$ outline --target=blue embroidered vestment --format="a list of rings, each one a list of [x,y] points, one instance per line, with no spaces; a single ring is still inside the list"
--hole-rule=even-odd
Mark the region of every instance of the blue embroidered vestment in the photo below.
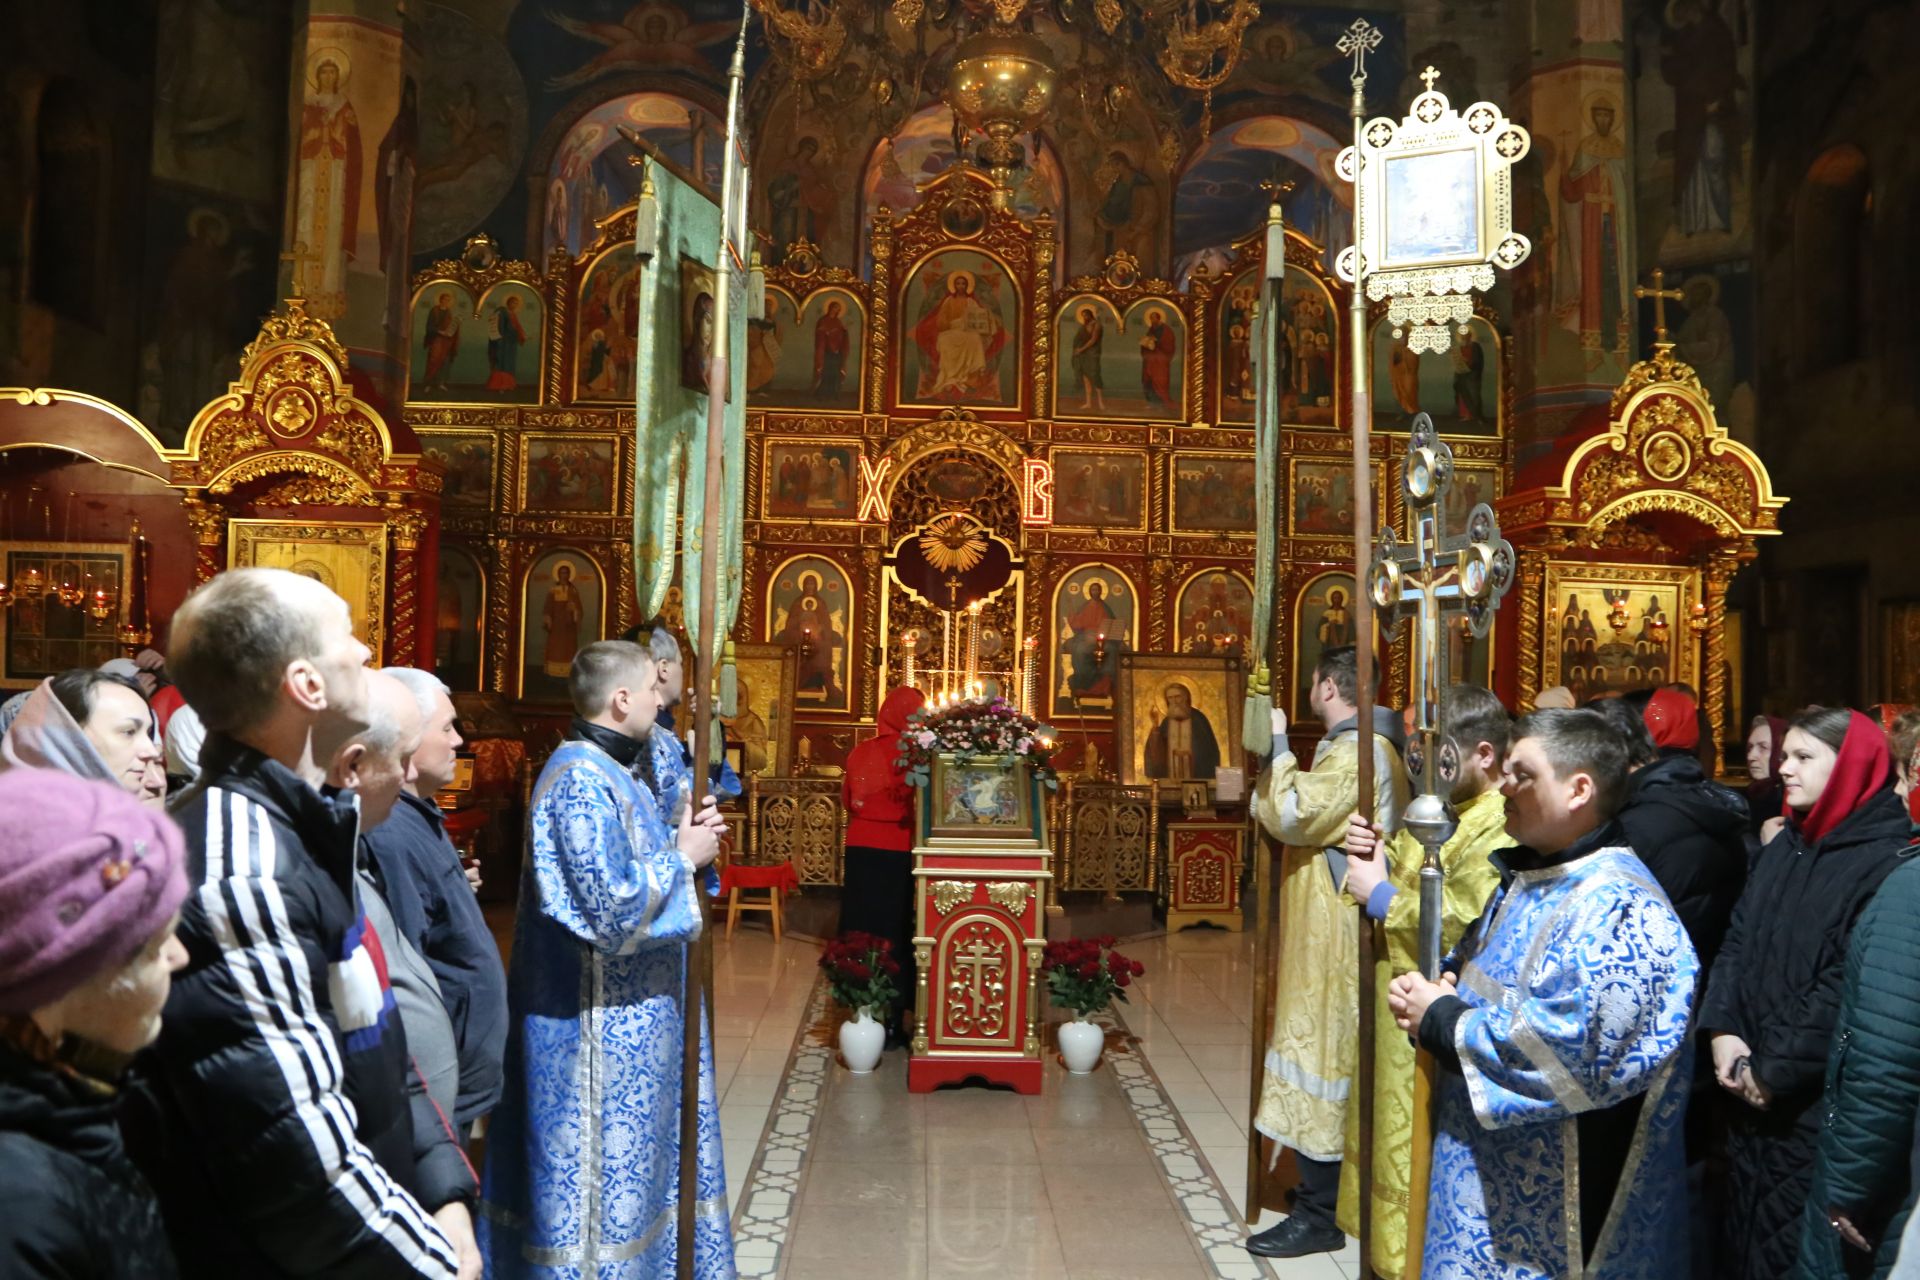
[[[1559,1280],[1667,1280],[1686,1271],[1687,1234],[1682,1123],[1691,1068],[1689,1018],[1698,964],[1684,928],[1661,890],[1631,851],[1615,846],[1544,869],[1518,872],[1456,953],[1460,998],[1469,1006],[1453,1027],[1461,1072],[1442,1072],[1423,1271],[1426,1280]],[[1580,1117],[1643,1095],[1636,1124],[1609,1209],[1589,1255],[1582,1247]]]
[[[653,1280],[675,1274],[684,945],[699,934],[698,879],[676,846],[661,805],[643,783],[590,741],[573,740],[556,749],[534,790],[528,856],[512,955],[505,1095],[491,1122],[480,1243],[492,1280]],[[710,1037],[703,1034],[699,1105],[695,1275],[704,1280],[731,1280],[735,1275]]]

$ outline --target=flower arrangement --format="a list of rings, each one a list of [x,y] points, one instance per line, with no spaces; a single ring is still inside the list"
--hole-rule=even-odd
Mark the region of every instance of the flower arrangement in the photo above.
[[[934,755],[950,752],[963,762],[972,757],[1009,755],[1025,759],[1048,789],[1058,789],[1058,775],[1051,762],[1056,742],[1051,728],[1026,715],[1000,695],[979,695],[930,703],[911,715],[900,738],[901,752],[897,762],[911,786],[923,787],[929,784]]]
[[[894,981],[901,972],[900,963],[891,955],[892,945],[890,940],[860,931],[849,931],[828,942],[818,963],[827,974],[833,999],[854,1012],[864,1007],[875,1011],[884,1010],[900,994]]]
[[[1042,964],[1054,1006],[1072,1009],[1081,1018],[1107,1008],[1113,1000],[1127,1001],[1125,990],[1134,978],[1144,975],[1145,966],[1112,949],[1115,940],[1111,935],[1091,938],[1060,940],[1046,944]]]

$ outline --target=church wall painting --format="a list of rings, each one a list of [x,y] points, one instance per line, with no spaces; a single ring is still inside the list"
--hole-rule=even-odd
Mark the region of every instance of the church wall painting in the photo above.
[[[1220,657],[1158,654],[1128,654],[1120,659],[1118,711],[1115,738],[1121,782],[1131,784],[1150,782],[1171,785],[1187,782],[1214,782],[1217,769],[1239,764],[1243,694],[1240,662]]]
[[[1240,572],[1217,566],[1194,573],[1181,587],[1175,606],[1176,628],[1175,643],[1180,652],[1193,655],[1242,656],[1253,613],[1253,587]]]
[[[1062,577],[1054,592],[1051,625],[1051,714],[1056,717],[1109,717],[1114,710],[1120,655],[1131,650],[1139,627],[1139,599],[1132,582],[1126,574],[1111,564],[1096,563],[1078,566]]]
[[[1441,434],[1490,436],[1499,434],[1503,424],[1502,344],[1490,323],[1476,315],[1469,323],[1469,335],[1452,330],[1446,352],[1412,352],[1405,327],[1396,340],[1391,321],[1383,317],[1375,323],[1372,338],[1374,429],[1406,432],[1416,412],[1427,412]]]
[[[1638,260],[1643,264],[1698,264],[1752,252],[1751,212],[1753,135],[1754,27],[1752,6],[1711,0],[1678,0],[1639,12],[1631,36],[1639,70],[1633,84],[1634,178],[1639,231]]]
[[[729,741],[741,743],[741,777],[756,773],[782,777],[788,773],[797,677],[797,652],[783,646],[759,643],[736,643],[737,715],[724,721]]]
[[[230,519],[227,568],[253,567],[282,569],[316,580],[347,602],[355,635],[370,648],[375,664],[384,660],[385,619],[389,605],[386,586],[387,524],[373,522]]]
[[[1057,417],[1157,421],[1184,420],[1188,336],[1184,316],[1176,305],[1160,297],[1137,300],[1123,315],[1102,297],[1081,294],[1060,308],[1055,349],[1060,354],[1054,413]]]
[[[795,698],[799,708],[837,712],[848,711],[854,603],[849,577],[837,563],[823,556],[801,555],[783,562],[768,581],[766,607],[766,637],[772,643],[794,647],[799,653]]]
[[[1502,494],[1503,467],[1499,464],[1464,461],[1456,458],[1452,481],[1443,500],[1440,525],[1442,537],[1464,534],[1468,517],[1477,503],[1495,504]],[[1405,523],[1409,539],[1414,535],[1414,512],[1409,506]],[[1402,465],[1396,463],[1394,474],[1398,485]]]
[[[432,280],[416,291],[412,309],[409,400],[416,403],[471,402],[534,403],[538,398],[545,307],[537,290],[516,280],[494,283],[476,305],[470,292],[456,280]]]
[[[1353,470],[1350,462],[1291,458],[1289,462],[1289,479],[1287,500],[1289,504],[1288,531],[1295,536],[1350,536],[1354,531],[1354,497]],[[1380,511],[1381,473],[1377,464],[1372,473],[1375,512]]]
[[[1351,186],[1333,177],[1333,159],[1346,143],[1303,119],[1261,114],[1220,126],[1181,174],[1173,199],[1174,279],[1182,285],[1201,262],[1218,276],[1233,259],[1232,244],[1263,225],[1270,194],[1260,184],[1292,181],[1295,187],[1281,199],[1287,225],[1326,250],[1324,265],[1330,269],[1334,253],[1351,242]]]
[[[917,207],[921,199],[920,186],[948,170],[955,158],[952,146],[953,119],[950,107],[939,103],[919,111],[889,138],[881,138],[869,156],[860,187],[859,258],[864,265],[870,258],[870,220],[882,204],[888,207],[896,219]],[[1036,152],[1034,135],[1022,135],[1023,157],[1014,191],[1013,213],[1028,221],[1044,210],[1052,213],[1064,242],[1068,209],[1066,184],[1060,161],[1051,144],[1042,138]],[[773,207],[775,243],[783,247],[777,188],[781,174],[768,179],[768,200]],[[820,216],[833,216],[818,197],[809,204],[801,199],[812,219],[803,225],[816,227]],[[796,174],[802,169],[803,159],[796,154],[794,164]]]
[[[1278,358],[1281,379],[1282,419],[1287,426],[1333,427],[1345,357],[1340,340],[1340,310],[1328,288],[1312,274],[1289,269],[1283,286]],[[1254,305],[1259,290],[1257,273],[1249,272],[1237,277],[1223,292],[1218,312],[1219,370],[1219,422],[1251,425],[1254,407],[1254,383],[1251,356]]]
[[[435,656],[435,673],[454,691],[480,691],[483,681],[486,607],[486,576],[473,552],[443,542],[439,551]]]
[[[1146,529],[1148,475],[1147,454],[1137,451],[1055,449],[1051,456],[1054,472],[1054,524],[1059,526],[1138,530]]]
[[[865,316],[859,301],[850,291],[834,288],[814,290],[799,306],[784,289],[768,288],[765,319],[748,321],[746,387],[754,407],[799,408],[853,411],[859,410],[865,347]]]
[[[608,249],[583,275],[575,331],[579,336],[575,353],[574,399],[586,401],[607,401],[630,404],[634,401],[640,264],[633,255],[631,243]]]
[[[902,291],[901,319],[906,329],[900,348],[899,403],[930,406],[965,405],[984,408],[1019,408],[1022,390],[1021,293],[1004,265],[995,258],[976,250],[947,250],[933,254],[913,268]]]
[[[522,451],[519,504],[521,511],[555,513],[613,514],[619,489],[617,441],[612,437],[524,435],[518,440]]]
[[[438,459],[445,469],[441,503],[445,509],[486,510],[492,508],[495,441],[491,434],[448,433],[419,430],[423,451],[428,456]]]
[[[415,63],[419,83],[418,146],[413,195],[412,252],[425,255],[457,244],[476,229],[520,178],[528,142],[529,116],[524,79],[503,41],[452,7],[430,3],[423,5],[409,33],[421,52]]]
[[[1313,718],[1308,696],[1314,670],[1323,651],[1356,642],[1354,604],[1355,594],[1354,577],[1350,572],[1328,572],[1313,578],[1299,591],[1294,612],[1294,721],[1305,721]]]
[[[1694,368],[1712,403],[1716,417],[1733,438],[1751,446],[1756,444],[1754,281],[1751,264],[1743,259],[1666,273],[1664,286],[1681,291],[1681,301],[1667,301],[1665,309],[1675,356]],[[1638,304],[1643,349],[1649,354],[1655,338],[1655,312],[1651,298]]]
[[[766,519],[852,521],[858,517],[859,462],[863,452],[858,442],[810,439],[764,440],[761,512]]]
[[[1174,479],[1172,503],[1173,531],[1180,533],[1207,532],[1216,533],[1251,532],[1255,529],[1255,465],[1251,458],[1233,453],[1176,453],[1173,462]]]
[[[586,552],[573,548],[556,548],[536,557],[523,579],[521,595],[521,643],[517,695],[523,701],[566,704],[569,700],[568,677],[573,658],[579,649],[604,637],[605,580],[596,562]]]
[[[1663,570],[1626,566],[1548,564],[1546,625],[1543,629],[1542,686],[1565,685],[1579,700],[1677,681],[1697,683],[1696,644],[1686,626],[1693,595],[1693,571],[1681,568]]]
[[[624,126],[639,134],[684,170],[698,177],[717,193],[724,128],[709,111],[684,98],[661,92],[638,92],[615,97],[586,112],[572,124],[554,152],[545,183],[541,241],[543,258],[559,247],[577,255],[595,241],[595,223],[639,197],[643,170],[627,161],[638,153],[618,132]],[[665,6],[641,5],[636,10],[653,8],[665,12]]]

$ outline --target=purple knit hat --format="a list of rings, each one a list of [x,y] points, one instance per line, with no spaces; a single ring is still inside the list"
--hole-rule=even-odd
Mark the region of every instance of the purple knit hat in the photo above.
[[[115,785],[41,769],[19,768],[0,774],[0,1015],[21,1015],[51,1004],[101,973],[118,969],[132,959],[176,913],[188,892],[183,839],[173,821]]]

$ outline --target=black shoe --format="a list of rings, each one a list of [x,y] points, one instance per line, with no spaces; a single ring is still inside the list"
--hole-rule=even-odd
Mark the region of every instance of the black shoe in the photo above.
[[[1335,1226],[1314,1226],[1298,1216],[1290,1216],[1275,1226],[1251,1236],[1243,1247],[1254,1256],[1273,1258],[1291,1258],[1338,1251],[1345,1244],[1345,1234]]]

